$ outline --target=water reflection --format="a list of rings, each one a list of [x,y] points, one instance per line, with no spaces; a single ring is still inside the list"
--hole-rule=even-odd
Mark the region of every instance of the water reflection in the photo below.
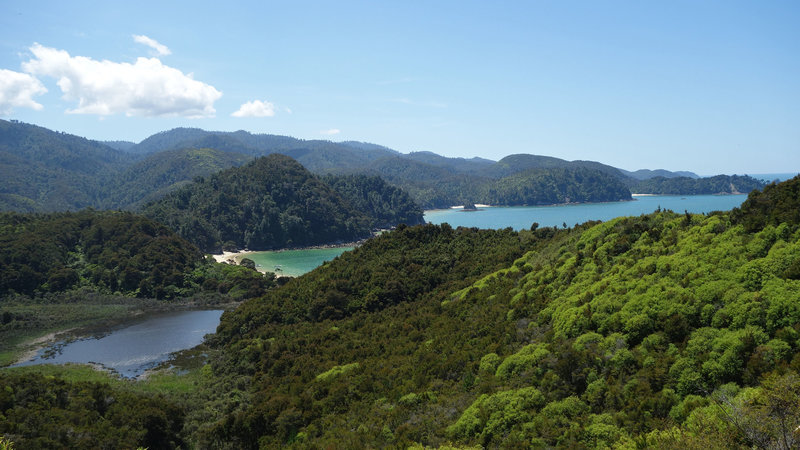
[[[169,359],[172,353],[199,345],[206,334],[213,333],[218,325],[222,310],[205,310],[203,311],[185,311],[157,314],[133,325],[112,331],[104,335],[89,337],[66,343],[60,343],[42,350],[34,359],[17,365],[22,366],[41,364],[90,363],[98,364],[123,376],[133,378]]]

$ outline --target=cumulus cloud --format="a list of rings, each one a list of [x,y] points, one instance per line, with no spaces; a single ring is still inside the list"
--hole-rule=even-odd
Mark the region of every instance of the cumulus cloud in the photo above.
[[[342,132],[338,129],[333,128],[333,129],[324,130],[320,131],[320,134],[325,135],[335,135],[340,133]]]
[[[7,115],[11,113],[15,107],[31,108],[35,110],[41,110],[43,106],[33,100],[33,96],[45,94],[47,90],[39,80],[28,74],[13,71],[4,69],[0,69],[0,115]]]
[[[275,109],[272,103],[265,101],[255,100],[242,104],[238,111],[231,114],[234,117],[271,117],[275,115]]]
[[[155,50],[159,55],[163,56],[170,55],[171,51],[165,45],[161,44],[155,40],[144,35],[132,35],[135,42],[148,46]]]
[[[111,115],[121,113],[131,116],[143,116],[147,117],[162,116],[212,117],[216,114],[213,105],[223,94],[212,86],[194,79],[192,74],[185,74],[179,70],[165,65],[157,58],[137,58],[135,63],[119,63],[106,60],[98,61],[88,57],[72,56],[66,51],[35,44],[30,50],[35,57],[22,65],[25,72],[35,75],[55,78],[65,100],[77,102],[77,107],[66,112],[77,114]]]

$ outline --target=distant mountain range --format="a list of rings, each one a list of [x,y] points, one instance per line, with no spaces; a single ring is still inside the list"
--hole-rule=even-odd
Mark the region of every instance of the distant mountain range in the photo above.
[[[257,157],[278,153],[291,157],[315,174],[364,175],[377,176],[408,192],[421,207],[429,209],[469,203],[522,204],[550,204],[558,202],[609,201],[629,199],[631,192],[689,194],[698,192],[721,193],[746,192],[764,185],[748,177],[699,178],[695,173],[645,169],[631,172],[593,161],[569,161],[547,156],[524,154],[509,155],[497,162],[481,158],[449,158],[430,152],[402,153],[380,145],[353,141],[339,142],[297,139],[292,137],[250,133],[245,131],[217,132],[193,128],[179,128],[158,133],[138,143],[119,141],[98,142],[24,123],[0,120],[0,210],[31,211],[75,210],[87,207],[136,210],[199,177],[208,176],[224,169],[240,166]],[[543,181],[549,177],[569,179],[568,185]],[[609,187],[597,193],[597,186]]]

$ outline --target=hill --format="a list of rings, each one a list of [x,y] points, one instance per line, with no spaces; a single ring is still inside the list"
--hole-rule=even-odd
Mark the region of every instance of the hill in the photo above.
[[[657,177],[672,178],[681,177],[696,178],[700,178],[697,174],[687,171],[681,171],[673,172],[662,169],[653,170],[645,169],[640,169],[632,172],[619,169],[625,174],[638,180],[644,180]]]
[[[241,448],[292,446],[424,447],[446,445],[496,447],[748,448],[798,444],[791,430],[800,418],[800,350],[798,346],[800,223],[782,210],[800,211],[799,178],[751,195],[738,212],[695,215],[663,211],[565,230],[491,231],[431,226],[402,228],[382,236],[262,298],[250,301],[223,319],[213,344],[220,350],[213,365],[218,380],[250,379],[246,403],[200,426],[199,442],[226,442]],[[753,227],[744,226],[766,212],[768,219]]]
[[[351,141],[339,143],[321,140],[304,140],[283,136],[250,133],[245,131],[218,132],[192,128],[178,128],[156,134],[135,145],[129,142],[109,141],[108,145],[26,124],[3,122],[0,128],[0,175],[6,175],[7,181],[0,190],[0,210],[35,211],[75,210],[85,207],[135,209],[200,176],[210,175],[214,171],[239,166],[248,159],[278,153],[292,157],[309,170],[317,174],[380,176],[394,186],[407,192],[425,209],[443,208],[468,203],[519,205],[533,198],[578,201],[589,197],[610,201],[628,199],[628,193],[608,194],[617,190],[618,182],[639,193],[686,195],[740,191],[745,192],[765,186],[762,182],[752,179],[722,176],[699,179],[675,176],[683,173],[644,170],[628,172],[595,161],[570,161],[546,156],[523,154],[510,155],[497,162],[479,158],[448,158],[429,152],[416,152],[405,155],[380,145]],[[568,176],[571,186],[537,185],[537,192],[526,195],[524,200],[516,193],[506,199],[489,193],[506,192],[509,185],[521,183],[519,174],[536,170],[553,170],[552,176],[584,170],[600,171],[614,185],[587,196],[565,195],[566,191],[587,193],[588,185],[581,184],[582,177]]]
[[[718,176],[700,178],[680,177],[668,178],[661,176],[640,181],[632,185],[632,192],[639,193],[669,195],[702,195],[748,193],[757,189],[765,188],[765,183],[747,175],[742,176],[736,175],[731,176],[725,175],[716,175]]]
[[[133,160],[132,156],[100,143],[68,134],[55,132],[38,126],[0,120],[0,177],[4,181],[0,185],[0,210],[41,211],[75,210],[90,206],[96,206],[102,197],[102,185],[112,179],[128,164]]]
[[[485,184],[477,202],[495,205],[547,205],[563,203],[605,202],[631,199],[630,193],[624,183],[614,176],[602,171],[579,167],[571,168],[532,169],[502,178],[492,183]]]
[[[338,241],[353,241],[370,235],[370,218],[346,202],[327,185],[294,160],[284,155],[274,154],[253,161],[239,168],[232,168],[194,182],[145,207],[144,214],[166,224],[205,251],[219,250],[222,246],[260,250],[331,243]]]
[[[170,150],[151,154],[128,167],[103,188],[105,194],[102,206],[109,209],[123,209],[136,210],[148,203],[159,199],[168,193],[190,182],[197,177],[205,177],[228,168],[240,166],[251,160],[251,156],[238,153],[226,152],[209,148]]]

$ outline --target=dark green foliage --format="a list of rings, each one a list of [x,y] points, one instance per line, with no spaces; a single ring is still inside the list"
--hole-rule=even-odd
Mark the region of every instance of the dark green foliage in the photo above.
[[[47,215],[24,215],[4,212],[0,217],[0,296],[12,291],[25,294],[63,291],[79,285],[92,286],[110,292],[120,292],[148,297],[169,298],[176,296],[179,289],[184,287],[184,273],[192,270],[203,256],[196,248],[176,235],[165,227],[146,218],[129,213],[113,212],[96,212],[87,210],[76,213],[55,213]]]
[[[388,184],[380,177],[363,175],[345,175],[337,176],[329,175],[322,178],[323,181],[334,189],[342,198],[353,206],[359,211],[366,213],[372,220],[371,227],[376,228],[389,228],[399,224],[416,225],[424,223],[422,210],[405,191]]]
[[[633,193],[672,195],[700,195],[723,194],[748,193],[754,190],[763,188],[765,184],[761,181],[746,175],[742,176],[736,175],[731,176],[725,175],[717,175],[717,176],[701,178],[681,177],[666,178],[661,176],[640,181],[631,187]]]
[[[129,155],[97,142],[31,125],[0,120],[0,211],[15,210],[28,212],[43,211],[75,210],[98,205],[102,195],[103,185],[114,178],[133,158]]]
[[[777,225],[784,222],[795,224],[800,223],[800,175],[779,184],[767,184],[762,191],[752,191],[741,207],[733,210],[733,216],[737,222],[742,223],[748,230],[753,231],[761,229],[767,225]]]
[[[597,170],[582,168],[569,169],[558,168],[546,169],[534,169],[506,177],[484,186],[478,197],[481,203],[486,203],[494,205],[545,205],[574,202],[574,203],[630,200],[630,193],[625,185],[618,178]]]
[[[217,292],[235,300],[261,295],[274,284],[273,275],[266,276],[246,268],[219,264],[205,259],[198,249],[162,225],[141,216],[125,212],[98,212],[86,210],[76,213],[55,213],[43,215],[28,215],[13,213],[0,213],[0,298],[12,292],[28,295],[64,292],[79,287],[102,292],[163,299],[189,296],[202,292]]]
[[[153,154],[127,168],[105,187],[104,193],[103,207],[111,209],[137,209],[149,202],[156,200],[199,177],[206,177],[227,168],[240,166],[251,160],[251,156],[238,153],[233,153],[207,148],[201,149],[186,149],[165,151]]]
[[[368,236],[370,219],[346,202],[329,187],[291,158],[282,155],[274,154],[256,160],[240,168],[229,169],[175,191],[163,199],[146,207],[145,214],[167,225],[205,251],[219,250],[225,242],[230,241],[240,248],[263,250],[296,246],[304,246],[342,241],[352,241]]]
[[[79,382],[73,383],[34,374],[17,375],[0,374],[0,433],[12,441],[16,450],[36,449],[87,448],[131,448],[168,449],[181,447],[185,444],[180,434],[183,426],[184,410],[160,397],[148,396],[122,391],[101,383]]]

